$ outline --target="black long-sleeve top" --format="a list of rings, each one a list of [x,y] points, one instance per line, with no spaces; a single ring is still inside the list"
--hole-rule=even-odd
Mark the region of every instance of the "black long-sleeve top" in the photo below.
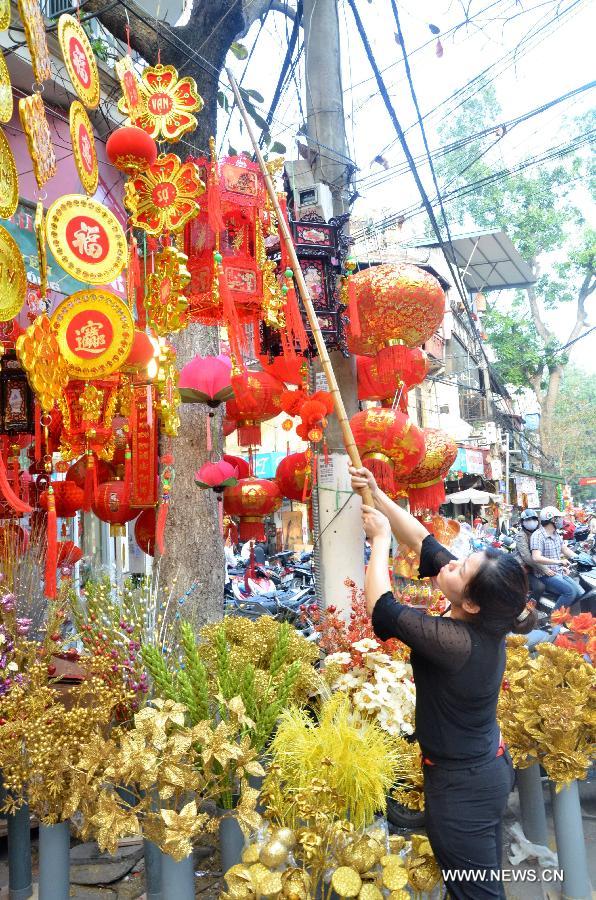
[[[416,688],[416,734],[424,756],[435,764],[454,769],[483,764],[496,756],[500,735],[496,719],[496,708],[505,665],[505,639],[488,633],[468,622],[433,616],[397,602],[390,591],[380,597],[373,610],[372,622],[375,633],[382,640],[397,637],[412,649],[411,660]],[[446,563],[455,557],[432,536],[428,535],[422,544],[419,572],[421,577],[434,577]]]

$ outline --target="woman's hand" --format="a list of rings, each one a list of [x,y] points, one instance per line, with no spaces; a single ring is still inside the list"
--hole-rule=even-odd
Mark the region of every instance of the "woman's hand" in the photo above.
[[[349,471],[351,478],[351,485],[352,489],[355,493],[359,493],[363,490],[368,487],[373,495],[379,490],[375,479],[372,473],[366,467],[358,468],[349,465]]]
[[[374,508],[363,504],[362,509],[363,526],[367,538],[371,543],[376,539],[385,539],[389,543],[391,539],[391,528],[388,518],[383,514]]]

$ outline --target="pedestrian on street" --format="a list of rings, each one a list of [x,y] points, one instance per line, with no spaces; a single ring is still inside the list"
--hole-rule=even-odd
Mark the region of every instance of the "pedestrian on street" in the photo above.
[[[540,576],[544,586],[550,594],[557,597],[554,609],[571,606],[582,595],[582,591],[578,584],[568,575],[569,565],[569,560],[573,560],[577,557],[565,544],[558,530],[563,528],[563,514],[556,508],[552,506],[546,506],[540,512],[540,519],[541,527],[532,534],[530,544],[532,553],[532,557],[535,562],[548,567],[552,574],[545,574]]]
[[[458,561],[418,520],[389,499],[378,487],[369,470],[350,468],[354,491],[371,490],[376,508],[363,506],[363,525],[372,550],[365,581],[366,604],[375,633],[381,639],[397,638],[409,646],[416,690],[416,735],[422,751],[427,834],[452,900],[486,900],[505,897],[501,876],[502,840],[501,820],[514,780],[512,761],[503,743],[495,714],[505,666],[505,635],[510,632],[527,633],[535,626],[536,614],[526,603],[528,586],[524,569],[512,556],[490,547]],[[397,602],[391,591],[387,563],[392,533],[420,555],[419,576],[433,577],[452,608],[441,618]]]

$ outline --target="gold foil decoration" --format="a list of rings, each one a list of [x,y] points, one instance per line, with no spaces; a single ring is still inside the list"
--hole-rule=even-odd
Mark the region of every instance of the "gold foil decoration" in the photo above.
[[[116,72],[120,81],[123,96],[118,103],[119,110],[133,121],[141,114],[143,97],[142,96],[140,82],[131,57],[127,55],[116,62],[115,67]]]
[[[32,389],[36,395],[43,411],[47,413],[51,411],[55,402],[61,397],[69,379],[67,365],[62,355],[56,335],[46,314],[42,314],[27,329],[24,334],[19,336],[16,343],[16,353],[25,371]]]
[[[51,206],[46,217],[46,233],[49,246],[59,265],[71,275],[81,281],[99,285],[108,284],[120,274],[127,262],[127,249],[126,238],[121,224],[112,212],[96,200],[76,194],[69,194],[59,197]]]
[[[185,224],[199,212],[198,198],[205,192],[205,186],[201,179],[198,166],[192,161],[182,163],[174,153],[159,156],[155,164],[146,171],[127,181],[125,189],[124,202],[131,215],[131,224],[144,230],[150,235],[181,231]]]
[[[127,91],[119,103],[119,110],[128,115],[132,124],[142,129],[154,139],[176,142],[186,133],[195,129],[197,124],[196,117],[191,113],[201,111],[204,102],[198,93],[195,80],[191,77],[180,78],[176,69],[171,65],[158,65],[145,68],[136,86],[142,99],[133,111]],[[124,60],[120,62],[123,75],[131,70],[124,67]],[[123,76],[119,76],[124,89]],[[131,86],[129,81],[126,88]]]
[[[27,283],[25,267],[20,250],[15,240],[7,230],[0,226],[0,321],[8,321],[18,314],[25,300]]]
[[[33,74],[36,82],[41,85],[47,80],[51,78],[51,59],[47,45],[45,23],[41,11],[39,0],[18,0],[18,8],[20,17],[23,24],[33,70]]]
[[[33,95],[19,100],[19,114],[22,126],[26,136],[29,153],[32,160],[34,173],[39,187],[43,187],[57,172],[57,164],[49,126],[41,94],[35,92]]]
[[[96,109],[100,99],[100,86],[98,68],[94,53],[88,38],[81,24],[72,15],[62,14],[58,21],[58,36],[65,64],[72,84],[77,94],[88,109]]]
[[[166,247],[155,257],[155,270],[147,279],[147,293],[145,304],[150,324],[159,337],[182,330],[186,326],[185,315],[189,302],[182,292],[190,282],[190,274],[186,267],[188,257],[173,247]]]
[[[12,119],[14,105],[13,100],[12,86],[10,78],[10,74],[3,55],[0,51],[0,123],[6,124]]]
[[[45,213],[43,201],[39,200],[36,207],[34,226],[38,256],[38,260],[40,276],[40,294],[42,299],[45,299],[47,292],[47,277],[48,271],[45,232]]]
[[[4,31],[9,27],[10,23],[10,15],[11,11],[10,6],[10,0],[0,0],[0,31]]]
[[[357,897],[362,886],[362,881],[360,875],[355,869],[345,866],[339,866],[333,873],[331,881],[332,886],[336,893],[341,897],[350,898]]]
[[[8,141],[0,127],[0,217],[5,218],[10,218],[16,211],[18,205],[19,195],[19,190],[18,175],[16,165],[12,151]]]
[[[88,115],[82,103],[76,100],[70,106],[69,120],[70,134],[76,168],[83,188],[88,195],[93,195],[97,190],[99,177],[97,156],[93,128]]]

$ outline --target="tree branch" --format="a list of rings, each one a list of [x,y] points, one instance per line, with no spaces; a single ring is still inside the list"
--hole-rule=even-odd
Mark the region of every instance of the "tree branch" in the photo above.
[[[547,343],[553,338],[553,334],[547,327],[543,321],[538,303],[538,299],[534,287],[527,287],[526,291],[529,303],[531,315],[537,332],[544,342]]]
[[[127,8],[122,4],[106,9],[105,0],[87,0],[85,7],[85,13],[94,13],[102,24],[119,40],[127,44],[127,25],[130,25],[130,42],[131,48],[140,54],[147,62],[152,63],[156,62],[158,53],[157,33],[152,23],[148,25],[144,20],[149,21],[150,18],[147,13],[132,0],[127,0]],[[170,27],[162,23],[163,27],[168,31]]]
[[[587,314],[585,310],[585,305],[586,301],[596,288],[596,275],[592,270],[586,273],[578,294],[576,320],[566,342],[569,343],[577,337],[578,337],[585,326],[587,321]]]

